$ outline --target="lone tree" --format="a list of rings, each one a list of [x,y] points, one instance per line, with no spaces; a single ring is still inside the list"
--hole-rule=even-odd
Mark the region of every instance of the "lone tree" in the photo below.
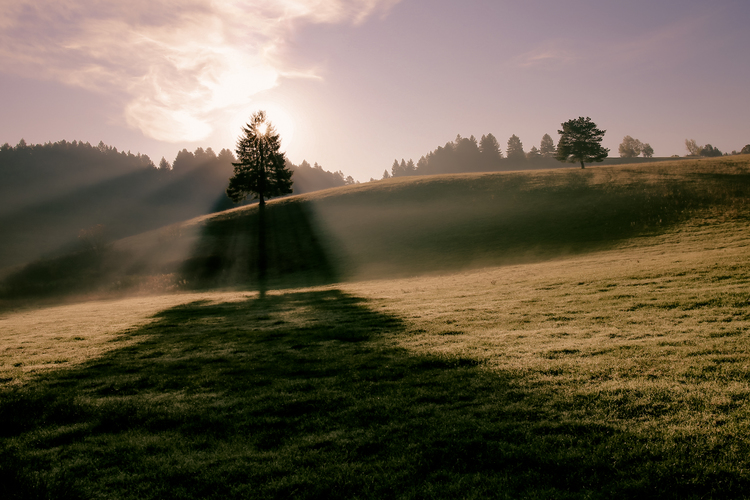
[[[226,191],[228,196],[235,202],[239,202],[243,200],[249,195],[259,200],[259,207],[265,206],[265,199],[292,193],[292,172],[286,168],[285,154],[280,151],[280,138],[275,129],[267,119],[264,111],[259,111],[252,115],[250,122],[242,128],[243,134],[238,140],[236,150],[238,162],[232,163],[234,167],[234,174]]]
[[[240,202],[250,195],[259,200],[258,217],[258,277],[261,298],[265,296],[266,282],[265,203],[266,198],[292,193],[292,172],[286,168],[286,161],[284,153],[280,151],[280,138],[275,129],[267,119],[264,111],[259,111],[252,115],[249,123],[242,128],[243,134],[238,140],[236,150],[238,162],[233,162],[234,174],[225,193],[235,202]]]
[[[608,156],[609,149],[601,147],[601,141],[606,131],[598,129],[589,117],[580,117],[561,124],[563,130],[557,130],[561,136],[558,142],[556,160],[563,162],[568,162],[573,163],[580,162],[582,169],[585,168],[584,163],[600,162]]]

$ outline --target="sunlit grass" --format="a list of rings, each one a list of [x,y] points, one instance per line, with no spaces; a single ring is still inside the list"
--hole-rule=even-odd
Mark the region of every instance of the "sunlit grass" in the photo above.
[[[213,293],[81,305],[4,315],[2,321],[15,326],[10,338],[65,355],[70,363],[39,374],[7,371],[0,409],[4,485],[12,495],[94,498],[425,498],[701,498],[738,498],[749,490],[748,403],[750,374],[749,321],[750,234],[744,220],[702,220],[662,236],[626,243],[614,250],[543,263],[492,268],[441,276],[344,284],[339,286],[274,292],[263,302],[253,294]],[[70,341],[76,316],[80,318],[82,340]],[[33,351],[3,360],[34,359],[42,355]]]
[[[750,490],[750,290],[750,232],[746,208],[739,197],[723,190],[715,204],[704,202],[685,217],[655,231],[640,231],[584,253],[550,255],[547,261],[404,278],[349,282],[326,286],[273,290],[261,301],[254,292],[204,292],[5,311],[0,316],[0,497],[9,498],[744,498]]]

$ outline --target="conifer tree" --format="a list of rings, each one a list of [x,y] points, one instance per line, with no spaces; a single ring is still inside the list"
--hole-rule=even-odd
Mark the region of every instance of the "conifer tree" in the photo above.
[[[416,174],[416,167],[412,159],[410,159],[406,164],[406,168],[405,172],[407,176],[411,176]]]
[[[250,122],[243,127],[243,134],[238,140],[236,151],[238,162],[232,163],[234,167],[234,175],[230,180],[226,193],[235,202],[240,202],[250,195],[259,200],[259,205],[264,206],[266,198],[288,194],[292,193],[292,172],[286,168],[285,154],[280,151],[280,138],[275,129],[267,119],[264,111],[259,111],[252,115]]]
[[[266,262],[265,219],[265,199],[292,193],[292,173],[287,167],[284,153],[280,151],[280,138],[273,126],[268,122],[264,111],[259,111],[252,115],[250,122],[243,129],[243,134],[238,140],[236,150],[238,162],[233,162],[234,174],[225,193],[235,202],[243,201],[249,194],[259,200],[258,213],[258,278],[260,297],[265,298],[267,266]]]
[[[522,143],[519,138],[514,133],[509,139],[507,144],[506,155],[508,159],[521,160],[526,158]]]
[[[397,177],[403,175],[402,172],[400,165],[397,159],[394,159],[394,161],[391,170],[391,176],[393,177]]]
[[[546,158],[551,158],[555,157],[556,152],[555,147],[553,140],[549,134],[544,134],[544,136],[542,137],[539,150],[541,155]]]
[[[492,133],[482,136],[479,142],[479,149],[483,156],[492,160],[499,160],[502,156],[500,146],[497,140]]]

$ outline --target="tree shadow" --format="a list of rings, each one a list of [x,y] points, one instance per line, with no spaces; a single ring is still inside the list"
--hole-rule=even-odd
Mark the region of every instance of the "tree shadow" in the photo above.
[[[129,343],[80,367],[42,376],[25,386],[0,392],[0,497],[7,498],[334,498],[656,498],[739,497],[750,486],[748,478],[737,472],[707,466],[713,444],[686,437],[683,442],[662,442],[592,418],[574,417],[572,403],[563,403],[553,385],[524,383],[524,374],[489,370],[471,358],[415,354],[390,343],[391,335],[413,335],[410,325],[395,316],[377,311],[379,304],[332,289],[221,303],[195,302],[161,312],[152,323],[113,340]],[[680,446],[680,455],[669,451]]]
[[[267,206],[265,212],[265,271],[267,284],[274,288],[298,286],[312,286],[337,282],[341,276],[332,254],[332,244],[326,240],[309,205],[301,200],[281,200]],[[242,213],[213,219],[203,229],[202,233],[189,258],[181,265],[180,273],[193,288],[211,288],[225,286],[245,286],[258,287],[260,279],[258,233],[259,216],[257,206]]]

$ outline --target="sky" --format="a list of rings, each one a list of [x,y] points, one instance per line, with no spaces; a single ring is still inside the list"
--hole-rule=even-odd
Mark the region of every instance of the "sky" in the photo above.
[[[685,138],[730,152],[750,143],[750,28],[750,3],[746,0],[516,0],[128,0],[0,0],[0,143],[37,143],[78,140],[105,144],[171,161],[182,148],[233,149],[242,126],[257,109],[264,109],[280,133],[284,150],[294,164],[306,160],[364,181],[379,177],[397,159],[415,160],[456,137],[493,133],[503,148],[511,134],[519,136],[526,150],[538,145],[545,132],[557,140],[561,122],[587,115],[606,132],[603,143],[614,157],[625,134],[651,144],[656,156],[685,155]]]

